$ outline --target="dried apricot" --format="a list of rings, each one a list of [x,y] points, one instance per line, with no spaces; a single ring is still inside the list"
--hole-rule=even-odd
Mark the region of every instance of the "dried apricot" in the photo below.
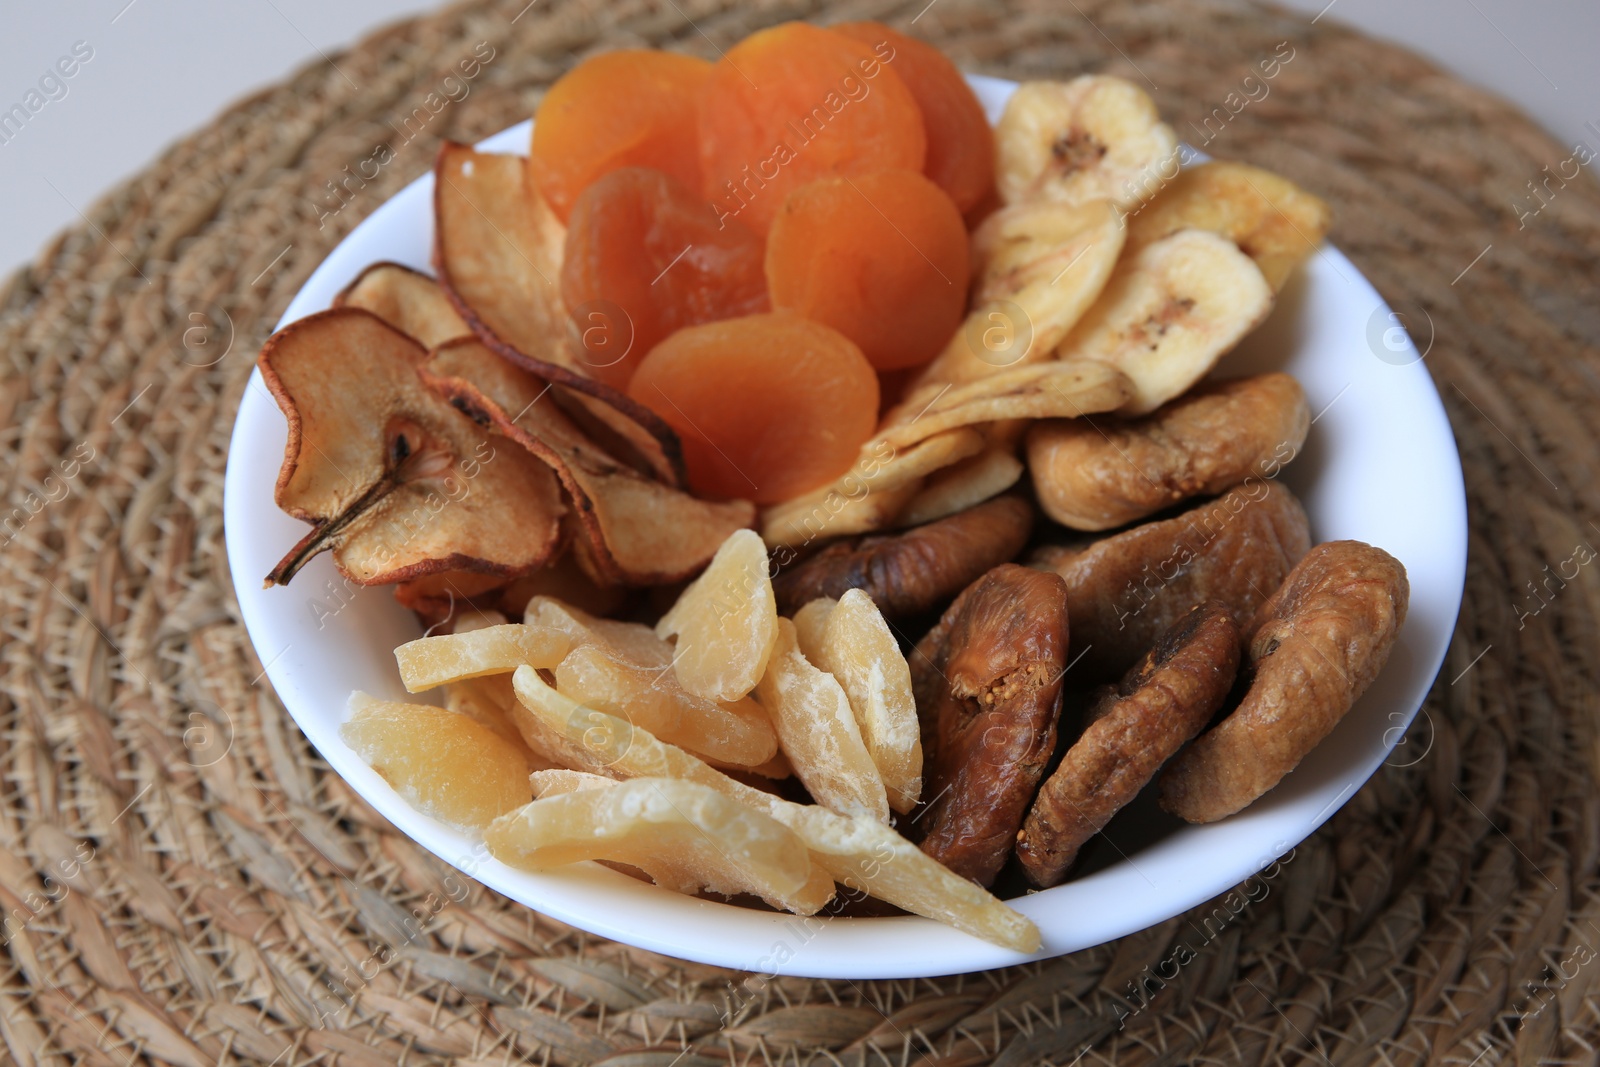
[[[829,29],[869,45],[886,61],[916,99],[924,120],[927,148],[923,172],[948,194],[964,214],[982,202],[993,192],[995,177],[995,149],[993,132],[981,103],[957,67],[937,48],[902,34],[879,22],[866,21],[837,24]]]
[[[926,135],[916,98],[886,62],[893,49],[878,52],[859,41],[810,25],[793,21],[750,35],[715,65],[700,98],[698,118],[700,164],[704,191],[722,218],[736,217],[764,236],[788,192],[818,177],[902,168],[921,172],[926,154]]]
[[[828,325],[858,344],[874,367],[886,371],[927,362],[945,346],[965,314],[969,273],[968,237],[960,211],[943,190],[918,172],[892,169],[853,177],[823,178],[799,188],[787,197],[770,230],[764,265],[773,305]]]
[[[847,470],[876,426],[879,386],[871,365],[854,343],[828,327],[783,311],[690,327],[673,334],[647,355],[631,379],[629,395],[659,413],[681,436],[691,487],[701,494],[725,498],[741,497],[765,504],[785,500],[835,479]]]
[[[561,280],[562,296],[577,330],[578,355],[591,375],[621,389],[646,353],[672,332],[684,326],[764,312],[769,308],[761,239],[734,219],[721,227],[707,205],[665,172],[633,166],[613,171],[591,184],[575,201],[567,230]]]
[[[692,189],[700,186],[695,103],[712,69],[709,63],[693,57],[652,50],[619,50],[589,58],[552,84],[538,109],[530,149],[537,188],[561,220],[566,221],[579,194],[598,177],[624,166],[648,166],[668,172]]]

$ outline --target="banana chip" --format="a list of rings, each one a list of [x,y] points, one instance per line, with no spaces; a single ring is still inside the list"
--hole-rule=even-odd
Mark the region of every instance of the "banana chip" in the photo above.
[[[496,674],[506,674],[525,664],[545,669],[554,668],[567,653],[571,644],[563,635],[522,625],[509,623],[458,633],[420,638],[397,647],[394,654],[407,692],[421,692],[444,684]]]
[[[1210,371],[1224,353],[1264,320],[1273,305],[1272,289],[1254,262],[1227,239],[1204,230],[1184,230],[1149,245],[1122,261],[1102,296],[1058,349],[1061,361],[1098,360],[1121,369],[1133,383],[1133,396],[1123,409],[1124,414],[1145,414],[1185,392]]]
[[[584,860],[607,860],[636,866],[663,887],[691,895],[703,889],[730,896],[750,892],[775,907],[803,915],[815,914],[833,895],[832,879],[814,866],[798,837],[781,823],[706,786],[676,779],[643,777],[602,789],[594,788],[545,796],[493,821],[484,833],[491,855],[513,866],[542,871]]]
[[[783,750],[798,777],[818,804],[842,813],[889,821],[889,808],[884,781],[863,740],[861,730],[844,689],[833,675],[808,661],[799,649],[794,622],[779,618],[777,639],[766,672],[756,691],[762,706],[770,715]]]
[[[429,276],[393,262],[379,262],[368,267],[345,289],[336,296],[332,306],[361,308],[369,311],[430,349],[450,339],[471,336],[472,332],[434,280]]]
[[[1186,169],[1153,200],[1128,219],[1127,249],[1132,253],[1187,227],[1210,231],[1228,238],[1255,261],[1274,292],[1280,291],[1295,268],[1316,252],[1331,225],[1331,212],[1326,202],[1272,172],[1244,164],[1217,161]]]
[[[1025,469],[1024,465],[1013,453],[1012,447],[988,449],[931,477],[896,520],[899,525],[907,527],[919,526],[966,510],[1007,490],[1020,479]]]
[[[1161,120],[1154,103],[1144,91],[1125,79],[1104,75],[1084,75],[1067,82],[1027,82],[1020,85],[1007,104],[996,130],[998,192],[1005,204],[1040,198],[1079,202],[1107,197],[1124,210],[1149,198],[1178,173],[1177,140],[1172,128]]]
[[[990,942],[1023,953],[1037,952],[1042,941],[1034,923],[973,883],[954,874],[884,824],[873,819],[839,815],[817,805],[800,805],[735,781],[695,757],[614,716],[583,707],[547,686],[531,667],[513,675],[513,684],[523,711],[517,722],[565,742],[578,761],[572,765],[618,778],[663,777],[699,782],[794,829],[815,862],[853,892],[868,894],[910,912],[932,918]]]
[[[1130,379],[1108,361],[1077,358],[1011,368],[962,385],[930,385],[909,397],[891,413],[877,439],[895,448],[907,447],[933,435],[957,427],[1018,418],[1074,417],[1118,409],[1136,396]]]

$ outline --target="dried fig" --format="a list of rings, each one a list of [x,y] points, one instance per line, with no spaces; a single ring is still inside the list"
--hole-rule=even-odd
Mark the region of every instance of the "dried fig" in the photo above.
[[[1250,686],[1240,706],[1178,757],[1161,779],[1161,805],[1168,811],[1192,823],[1212,822],[1238,811],[1271,789],[1329,734],[1382,669],[1405,618],[1410,590],[1404,566],[1387,552],[1358,541],[1336,541],[1314,547],[1256,613],[1246,634]]]
[[[1150,648],[1164,631],[1193,606],[1211,598],[1227,604],[1241,628],[1309,548],[1309,529],[1304,510],[1291,492],[1276,483],[1252,479],[1221,496],[1168,520],[1153,522],[1079,546],[1044,548],[1033,562],[1063,576],[1079,659],[1073,671],[1087,678],[1116,678]]]
[[[1028,436],[1028,461],[1040,506],[1054,520],[1074,529],[1096,531],[1122,526],[1193,496],[1217,494],[1252,476],[1271,478],[1297,454],[1307,435],[1311,416],[1302,387],[1288,374],[1274,373],[1239,380],[1202,385],[1144,417],[1053,420],[1036,422]]]
[[[1193,608],[1164,633],[1153,648],[1089,711],[1090,725],[1041,788],[1018,835],[1016,853],[1030,880],[1042,888],[1057,884],[1077,856],[1078,850],[1147,784],[1165,761],[1202,729],[1222,705],[1232,685],[1239,661],[1239,634],[1228,607],[1209,600]]]
[[[848,589],[859,588],[867,592],[888,619],[903,618],[932,610],[989,569],[1014,558],[1030,536],[1033,519],[1032,505],[1016,495],[1000,496],[946,518],[893,536],[870,536],[839,541],[781,573],[773,582],[780,613],[789,615],[816,597],[839,598]]]
[[[956,873],[987,887],[1007,859],[1028,803],[1054,749],[1069,628],[1064,585],[1057,576],[1006,563],[991,570],[962,592],[912,657],[913,681],[922,727],[928,804],[914,821],[923,834],[921,849]]]

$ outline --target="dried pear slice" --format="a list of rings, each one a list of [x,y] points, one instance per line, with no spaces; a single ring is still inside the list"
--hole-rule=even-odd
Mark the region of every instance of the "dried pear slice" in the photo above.
[[[584,860],[607,860],[639,867],[660,886],[689,895],[704,889],[727,895],[754,893],[773,906],[802,915],[814,914],[834,895],[831,878],[814,876],[813,865],[799,838],[783,824],[704,785],[668,778],[638,778],[603,789],[585,789],[543,797],[494,821],[484,833],[491,854],[510,865],[542,871]]]
[[[1274,304],[1272,290],[1256,264],[1230,241],[1214,233],[1191,229],[1172,234],[1123,259],[1102,295],[1057,350],[1061,361],[1099,360],[1119,368],[1131,379],[1136,393],[1123,410],[1123,414],[1145,414],[1180,395],[1207,374],[1227,351],[1264,320]]]
[[[652,411],[573,366],[563,343],[569,327],[559,292],[559,227],[529,180],[525,157],[484,153],[447,140],[441,147],[435,169],[435,265],[439,283],[463,320],[491,350],[554,386],[564,404],[573,405],[628,445],[660,480],[676,487],[685,484],[681,444],[672,429]]]
[[[334,299],[333,307],[362,307],[430,349],[450,339],[472,335],[472,330],[462,319],[439,286],[430,276],[394,262],[379,262],[369,266]]]
[[[1256,262],[1274,293],[1281,290],[1296,267],[1315,253],[1331,226],[1331,211],[1326,202],[1277,174],[1241,163],[1217,161],[1186,169],[1128,220],[1127,248],[1131,253],[1185,228],[1204,229],[1228,238]]]
[[[274,495],[279,508],[316,526],[268,573],[266,585],[285,584],[316,554],[330,549],[341,572],[360,585],[384,584],[457,569],[513,577],[539,568],[556,548],[564,508],[554,477],[546,466],[519,448],[497,448],[486,431],[427,389],[417,372],[426,352],[419,344],[366,310],[340,307],[292,323],[268,339],[258,359],[263,380],[288,419],[288,440]]]
[[[466,414],[519,444],[550,465],[575,504],[574,512],[591,551],[586,558],[608,582],[632,585],[668,584],[698,573],[731,533],[754,522],[755,506],[745,501],[709,502],[644,477],[607,454],[546,397],[547,386],[528,373],[500,359],[477,339],[461,339],[439,347],[421,368],[428,385]]]

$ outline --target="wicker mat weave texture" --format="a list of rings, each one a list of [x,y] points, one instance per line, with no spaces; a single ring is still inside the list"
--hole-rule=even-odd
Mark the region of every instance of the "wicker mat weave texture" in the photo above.
[[[512,0],[463,6],[392,29],[235,107],[100,203],[0,292],[0,414],[6,494],[0,838],[0,1038],[18,1064],[589,1064],[692,1067],[721,1063],[1518,1063],[1600,1063],[1596,653],[1600,568],[1586,565],[1600,536],[1595,407],[1600,395],[1600,189],[1591,178],[1529,190],[1572,155],[1512,110],[1404,53],[1334,27],[1231,1],[927,0]],[[269,691],[237,616],[222,548],[222,472],[230,427],[256,348],[301,282],[346,231],[429,164],[439,138],[475,139],[528,116],[551,81],[584,53],[631,43],[713,55],[756,27],[791,18],[882,18],[948,48],[966,68],[1018,78],[1107,70],[1140,79],[1191,143],[1283,172],[1334,203],[1334,236],[1425,345],[1462,448],[1473,524],[1466,601],[1448,663],[1404,748],[1328,825],[1264,880],[1152,930],[1050,963],[944,979],[898,982],[768,981],[664,958],[583,935],[462,882],[378,818],[321,764]],[[464,99],[442,79],[483,45],[494,50]],[[1244,77],[1273,55],[1285,59],[1266,96],[1241,106]],[[1173,976],[1168,946],[1203,929],[1205,946]],[[361,168],[386,143],[395,160]]]

